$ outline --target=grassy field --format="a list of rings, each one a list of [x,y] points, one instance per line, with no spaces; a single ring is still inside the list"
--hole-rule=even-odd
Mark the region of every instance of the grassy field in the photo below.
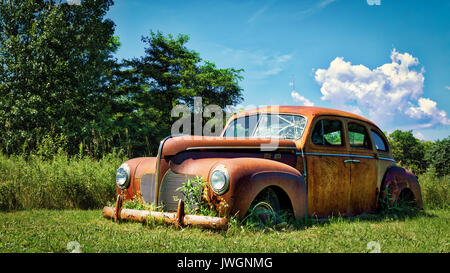
[[[232,225],[228,231],[213,231],[196,228],[186,228],[179,231],[173,227],[156,224],[124,223],[119,224],[103,218],[100,210],[34,210],[0,213],[0,252],[68,252],[67,247],[70,242],[75,241],[79,243],[81,252],[277,252],[369,252],[367,245],[372,241],[379,243],[381,252],[450,252],[450,210],[428,210],[412,216],[397,217],[393,216],[369,215],[350,218],[336,218],[320,223],[313,220],[304,226],[277,231],[272,229],[258,230]]]
[[[58,153],[51,161],[34,156],[27,158],[20,156],[8,157],[0,153],[0,252],[67,252],[68,242],[79,242],[82,252],[369,252],[366,245],[372,241],[379,243],[381,252],[450,252],[450,196],[450,176],[438,178],[432,169],[419,176],[425,211],[414,215],[398,216],[368,215],[350,218],[336,218],[320,222],[312,220],[295,227],[289,226],[283,230],[275,231],[268,228],[262,230],[246,227],[233,223],[228,231],[217,232],[192,228],[177,231],[174,227],[151,224],[127,223],[118,224],[102,218],[100,208],[114,200],[115,193],[114,174],[116,169],[125,159],[117,154],[110,154],[99,160],[94,160],[88,157],[74,157],[70,158],[63,153]]]

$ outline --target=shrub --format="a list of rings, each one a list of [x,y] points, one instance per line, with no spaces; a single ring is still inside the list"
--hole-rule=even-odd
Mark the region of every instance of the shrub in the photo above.
[[[430,168],[423,174],[419,175],[419,182],[421,187],[422,197],[425,209],[447,209],[450,207],[449,205],[450,195],[449,197],[450,183],[450,176],[446,175],[447,176],[438,177],[434,169]]]
[[[437,141],[429,146],[432,146],[427,150],[426,155],[426,159],[439,177],[444,176],[450,176],[450,137],[445,138],[445,139]]]
[[[117,167],[125,160],[123,156],[115,153],[107,154],[98,161],[86,156],[70,158],[61,150],[55,154],[51,160],[35,155],[27,157],[21,156],[7,156],[0,153],[0,210],[34,209],[38,208],[61,209],[83,209],[100,208],[108,202],[113,201],[115,196],[115,187],[114,178]]]
[[[206,198],[204,198],[205,190],[209,185],[206,180],[198,176],[191,179],[187,179],[177,191],[180,191],[184,196],[185,208],[187,213],[199,213],[203,215],[208,215],[215,216],[217,213],[214,208],[214,207],[209,204]]]
[[[414,137],[412,131],[404,131],[396,130],[390,134],[388,139],[392,152],[394,158],[400,165],[405,167],[411,171],[416,174],[424,172],[428,166],[428,162],[424,158],[425,154],[424,143]]]

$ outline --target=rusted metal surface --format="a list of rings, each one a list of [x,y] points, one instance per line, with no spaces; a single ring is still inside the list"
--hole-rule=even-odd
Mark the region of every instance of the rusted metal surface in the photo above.
[[[123,198],[122,195],[119,194],[117,197],[116,204],[114,210],[113,217],[115,221],[120,221],[120,214],[122,207],[123,202]]]
[[[300,218],[304,216],[306,212],[306,184],[300,172],[293,167],[283,163],[271,160],[260,158],[255,158],[241,157],[239,158],[201,158],[193,160],[189,159],[184,160],[178,164],[171,164],[171,168],[174,172],[194,175],[195,174],[204,177],[209,177],[210,170],[214,169],[216,165],[224,165],[230,174],[230,187],[224,194],[219,196],[214,194],[211,189],[205,197],[218,211],[222,215],[235,215],[237,212],[239,217],[243,217],[249,209],[250,205],[257,194],[267,187],[277,187],[283,190],[291,198],[294,215]],[[217,156],[221,156],[218,152]]]
[[[177,228],[183,226],[183,220],[185,215],[184,206],[184,202],[183,200],[179,200],[178,205],[175,221],[175,225]]]
[[[352,157],[350,158],[359,160],[355,163],[350,163],[350,191],[349,208],[347,212],[348,215],[355,215],[363,213],[370,213],[375,211],[378,199],[377,182],[377,160],[373,158],[360,158]],[[359,155],[374,155],[369,152],[365,153],[358,152]]]
[[[311,216],[326,217],[332,214],[337,215],[342,215],[346,214],[349,208],[350,190],[350,170],[351,164],[344,161],[349,159],[347,146],[328,146],[314,145],[311,139],[314,126],[322,119],[339,121],[343,127],[346,121],[341,117],[329,116],[324,116],[314,120],[310,126],[309,134],[305,144],[308,189],[308,214]]]
[[[307,123],[301,139],[295,140],[279,140],[277,150],[267,152],[260,149],[261,145],[269,143],[271,139],[177,136],[167,138],[158,155],[158,161],[155,157],[131,159],[127,162],[131,169],[131,179],[130,186],[126,191],[117,190],[117,194],[124,194],[125,201],[140,193],[142,177],[146,174],[155,174],[153,196],[157,203],[164,176],[169,172],[187,176],[200,176],[208,181],[214,167],[220,164],[225,166],[229,173],[230,181],[228,190],[222,195],[215,195],[211,189],[205,191],[204,197],[221,215],[232,216],[236,214],[242,219],[256,195],[267,187],[274,187],[285,193],[297,219],[306,215],[322,217],[326,217],[331,214],[352,215],[367,212],[373,213],[384,190],[388,185],[394,199],[398,197],[403,189],[409,188],[413,193],[420,207],[422,203],[420,187],[415,176],[404,169],[396,166],[390,150],[378,152],[369,133],[372,130],[383,136],[382,131],[371,121],[354,114],[327,108],[282,106],[280,107],[269,107],[245,111],[236,115],[228,122],[237,117],[276,110],[280,113],[300,114],[306,117]],[[343,133],[342,138],[343,146],[322,146],[314,145],[311,140],[314,124],[322,118],[329,118],[341,121]],[[348,122],[358,123],[367,129],[372,144],[370,149],[356,149],[349,146]],[[177,217],[173,211],[162,212],[151,212],[147,214],[175,224],[176,220],[183,219],[183,224],[190,223],[209,226],[210,218],[197,218],[205,216],[186,215]],[[119,215],[134,219],[140,219],[142,212],[132,212],[123,209]]]
[[[307,155],[308,193],[308,212],[310,216],[326,217],[332,214],[337,215],[341,214],[342,215],[347,213],[350,195],[350,164],[343,162],[349,157],[344,157],[321,155]]]
[[[182,200],[180,200],[178,206],[178,211],[175,213],[162,212],[142,210],[126,209],[124,208],[117,210],[111,207],[105,206],[102,211],[103,217],[117,221],[125,220],[130,221],[141,222],[143,223],[152,218],[158,222],[161,222],[174,225],[177,227],[194,226],[198,226],[209,229],[224,230],[228,229],[228,219],[226,218],[195,215],[184,215],[184,204]]]
[[[188,150],[238,150],[236,151],[254,150],[258,151],[261,149],[261,145],[270,145],[274,141],[271,139],[258,139],[252,138],[230,137],[225,138],[223,137],[201,136],[179,136],[171,138],[166,141],[162,151],[164,156],[170,156],[178,154],[180,152]],[[279,139],[275,148],[274,146],[274,151],[296,150],[295,140]]]
[[[409,171],[403,168],[396,166],[391,166],[387,171],[382,184],[381,189],[380,197],[384,199],[386,198],[386,193],[390,194],[390,199],[386,200],[393,205],[398,199],[402,191],[406,189],[410,190],[413,194],[415,198],[416,203],[419,208],[423,208],[423,204],[420,187],[416,176]],[[386,188],[388,189],[386,192]]]

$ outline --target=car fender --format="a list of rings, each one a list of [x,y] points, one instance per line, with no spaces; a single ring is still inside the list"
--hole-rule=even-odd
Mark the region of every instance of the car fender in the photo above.
[[[225,166],[229,173],[229,177],[230,181],[228,190],[219,198],[224,200],[231,209],[224,214],[236,215],[240,218],[244,217],[253,201],[260,192],[269,187],[277,187],[283,191],[290,200],[294,215],[297,220],[307,214],[307,203],[306,184],[304,179],[298,170],[288,165],[272,160],[256,158],[233,158],[235,159],[218,160],[212,167],[210,173],[216,166],[221,165]]]
[[[388,201],[391,205],[395,203],[398,199],[402,191],[407,188],[411,190],[415,197],[416,203],[419,208],[423,208],[423,204],[422,199],[420,187],[417,177],[413,173],[406,169],[395,165],[387,168],[381,187],[380,198],[385,199],[387,191],[389,193],[391,198]],[[388,189],[386,192],[386,187]]]
[[[140,180],[142,176],[146,173],[154,173],[156,166],[156,157],[138,157],[140,158],[135,158],[128,160],[125,162],[130,168],[130,186],[125,190],[121,190],[116,184],[116,190],[117,194],[124,194],[125,200],[131,199],[136,194],[140,192]]]

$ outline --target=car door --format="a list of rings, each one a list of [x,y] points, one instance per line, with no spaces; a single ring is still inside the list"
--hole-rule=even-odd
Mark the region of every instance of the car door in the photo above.
[[[362,213],[373,212],[376,208],[378,192],[377,179],[378,172],[377,165],[377,155],[373,146],[369,131],[365,123],[360,121],[348,119],[347,122],[346,131],[350,157],[347,161],[348,165],[350,168],[350,201],[348,215],[354,215]]]
[[[349,159],[344,134],[344,129],[345,123],[343,118],[331,116],[323,116],[315,119],[312,124],[307,140],[304,153],[306,158],[308,194],[308,214],[311,216],[326,217],[330,215],[345,215],[348,211],[350,188],[350,164],[344,162]]]

